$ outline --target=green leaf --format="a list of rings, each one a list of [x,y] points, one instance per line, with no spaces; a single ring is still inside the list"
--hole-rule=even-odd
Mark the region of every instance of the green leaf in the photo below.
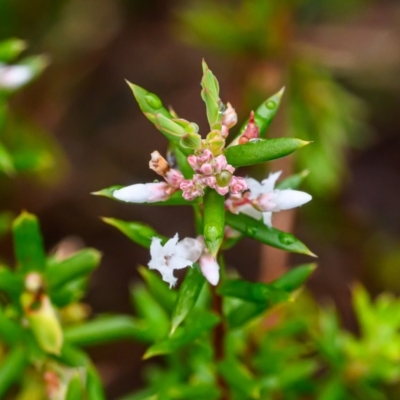
[[[237,328],[242,326],[253,319],[259,316],[268,310],[272,306],[276,304],[268,304],[270,303],[265,304],[249,302],[243,302],[243,303],[230,312],[228,314],[226,318],[228,322],[229,327],[232,329]]]
[[[265,225],[262,221],[258,221],[244,214],[238,214],[238,215],[227,212],[226,215],[226,221],[227,225],[252,238],[270,246],[287,251],[316,257],[306,246],[293,235]]]
[[[14,248],[20,270],[25,273],[33,271],[41,272],[45,270],[46,261],[38,219],[33,215],[26,212],[22,212],[13,223]]]
[[[46,272],[47,282],[51,289],[54,290],[59,287],[70,281],[77,279],[90,273],[100,264],[101,254],[98,250],[88,248],[81,250],[64,260],[57,262],[53,262],[47,265]]]
[[[270,284],[261,283],[261,282],[254,283],[239,279],[233,280],[225,280],[217,289],[217,293],[224,296],[239,298],[243,300],[259,303],[268,304],[275,304],[286,300],[290,297],[287,292],[281,289],[275,287]]]
[[[193,308],[196,303],[201,291],[205,281],[205,279],[196,263],[192,268],[189,268],[185,277],[179,289],[177,300],[172,314],[171,323],[171,333],[173,333],[177,328],[185,319]]]
[[[166,206],[187,205],[191,205],[199,203],[200,199],[198,198],[193,201],[189,201],[185,200],[182,196],[182,192],[179,190],[172,194],[172,195],[169,199],[165,201],[156,202],[152,202],[134,203],[136,204],[140,204],[156,206]],[[114,191],[124,188],[124,186],[119,185],[115,185],[108,188],[103,189],[96,192],[92,192],[91,194],[105,197],[110,198],[117,201],[125,203],[126,202],[118,199],[113,196]]]
[[[179,169],[182,173],[186,179],[191,179],[193,176],[194,172],[187,160],[187,156],[176,146],[172,144],[171,149],[172,151],[175,156]],[[199,200],[201,199],[197,198],[192,203],[196,204],[196,200],[201,201]],[[176,193],[180,193],[182,199],[182,195],[179,191],[174,193],[173,197]]]
[[[230,358],[220,362],[218,365],[218,369],[224,379],[232,388],[240,393],[243,398],[250,399],[256,399],[260,398],[260,390],[259,385],[256,380],[248,369],[236,359]]]
[[[206,109],[207,117],[211,130],[215,129],[217,130],[221,128],[222,114],[220,110],[219,86],[218,82],[216,78],[208,67],[203,59],[202,65],[203,69],[203,76],[201,82],[202,89],[201,96],[204,101],[206,105]]]
[[[62,287],[58,287],[54,289],[50,288],[49,293],[52,303],[56,306],[60,308],[64,307],[69,304],[79,301],[86,294],[86,290],[88,281],[88,277],[80,277],[64,284]]]
[[[18,346],[13,348],[5,357],[0,364],[0,398],[4,398],[3,397],[11,386],[22,378],[25,369],[28,363],[26,351],[23,348]]]
[[[310,143],[296,138],[279,138],[275,139],[258,139],[252,140],[247,143],[230,147],[226,149],[225,154],[228,163],[236,167],[252,165],[257,164],[276,159],[286,156],[306,145]]]
[[[301,184],[304,180],[309,174],[309,170],[305,170],[297,174],[292,175],[276,184],[276,189],[282,190],[286,189],[290,189],[294,190],[299,188]]]
[[[265,101],[258,107],[254,113],[254,118],[255,122],[259,129],[260,137],[265,137],[268,128],[275,116],[278,110],[284,90],[283,87],[281,90],[269,98]],[[240,138],[244,132],[250,119],[247,119],[234,139],[230,145],[231,146],[237,145]]]
[[[177,293],[174,291],[169,289],[158,273],[152,271],[145,267],[139,265],[138,271],[146,283],[148,288],[152,295],[158,302],[168,313],[172,313],[175,304],[177,299]]]
[[[298,266],[285,273],[285,274],[272,282],[271,285],[276,288],[289,292],[293,291],[301,287],[304,283],[315,270],[317,266],[314,262],[311,264],[306,264]]]
[[[61,353],[58,358],[61,362],[71,367],[88,367],[91,365],[90,360],[87,354],[80,349],[68,343],[64,343]]]
[[[218,316],[209,312],[195,312],[184,327],[178,327],[173,334],[150,347],[146,352],[143,358],[146,359],[157,355],[168,354],[174,352],[180,348],[192,342],[204,333],[210,331],[220,320]]]
[[[12,212],[6,211],[0,213],[0,238],[1,238],[10,231],[12,224],[13,218],[14,220],[14,215]]]
[[[215,258],[224,238],[225,224],[225,200],[224,196],[219,195],[216,191],[210,188],[207,188],[204,195],[203,220],[204,231],[203,229],[205,243],[208,249]]]
[[[16,322],[11,319],[5,314],[4,310],[0,306],[0,339],[9,345],[13,346],[19,341],[23,338],[24,333],[24,329]]]
[[[93,366],[88,367],[87,382],[87,399],[90,400],[106,400],[106,398],[101,380],[96,370]]]
[[[18,299],[24,288],[24,282],[22,276],[14,273],[7,268],[0,266],[0,290],[6,293],[13,300],[18,302]]]
[[[137,340],[143,340],[146,334],[149,329],[148,324],[132,317],[119,315],[114,316],[109,315],[107,316],[102,316],[90,321],[87,321],[79,325],[73,326],[65,329],[64,333],[64,337],[67,342],[75,346],[92,346],[126,339]]]
[[[84,397],[84,390],[82,381],[79,373],[78,372],[74,372],[68,383],[66,395],[65,396],[65,400],[72,400],[83,399]]]
[[[20,55],[20,53],[26,49],[26,44],[27,43],[22,40],[16,38],[12,38],[10,39],[4,40],[0,42],[0,62],[8,63]]]
[[[10,175],[14,174],[15,172],[12,156],[4,146],[1,142],[0,144],[0,170],[4,172],[5,174]]]
[[[123,233],[130,239],[134,242],[148,249],[150,248],[151,242],[153,237],[157,237],[163,240],[167,240],[168,239],[160,235],[152,228],[148,225],[142,223],[131,221],[133,222],[124,221],[112,218],[102,218],[103,221],[115,227]]]

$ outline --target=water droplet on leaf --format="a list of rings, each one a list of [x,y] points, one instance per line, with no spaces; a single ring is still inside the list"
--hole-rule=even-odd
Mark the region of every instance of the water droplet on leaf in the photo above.
[[[153,94],[150,93],[145,96],[146,101],[150,107],[151,107],[154,109],[158,109],[162,107],[162,103],[160,99],[157,95]]]
[[[290,234],[284,233],[280,233],[279,236],[279,240],[282,244],[286,245],[290,245],[294,243],[295,242],[295,238]]]
[[[271,100],[266,103],[266,107],[271,110],[275,109],[277,105],[276,102],[275,102]]]

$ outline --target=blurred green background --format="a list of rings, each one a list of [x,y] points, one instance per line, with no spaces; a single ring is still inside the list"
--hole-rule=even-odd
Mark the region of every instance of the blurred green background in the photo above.
[[[93,278],[87,300],[95,313],[111,311],[130,313],[128,283],[137,279],[136,264],[147,264],[149,255],[100,220],[99,215],[145,221],[166,235],[194,236],[188,210],[178,208],[165,214],[165,209],[126,205],[90,196],[90,192],[116,184],[124,185],[154,180],[154,174],[146,167],[152,150],[166,151],[166,143],[141,113],[124,79],[131,81],[157,94],[186,119],[198,122],[202,133],[207,134],[204,107],[199,96],[201,73],[200,61],[204,58],[219,80],[223,100],[232,102],[242,120],[247,117],[243,112],[286,86],[285,100],[270,130],[271,137],[286,135],[315,141],[288,162],[272,165],[287,173],[308,169],[310,173],[303,188],[314,196],[314,201],[299,211],[295,222],[293,213],[278,223],[293,228],[298,236],[318,255],[319,268],[308,285],[320,301],[334,298],[346,327],[356,329],[351,307],[349,285],[360,280],[374,294],[384,291],[400,292],[400,157],[400,4],[394,0],[287,0],[283,1],[255,0],[206,1],[116,0],[1,0],[0,5],[0,40],[15,37],[29,42],[24,55],[45,54],[51,62],[38,79],[10,99],[11,117],[0,133],[0,141],[20,155],[21,167],[15,176],[0,175],[1,209],[18,213],[23,208],[38,215],[42,225],[46,248],[50,249],[66,238],[72,246],[90,245],[104,252],[103,263]],[[97,348],[93,355],[112,398],[140,385],[139,364],[143,350],[129,342]],[[274,266],[274,254],[265,254],[254,243],[244,241],[228,258],[228,264],[235,264],[245,278],[268,277]],[[1,252],[7,260],[12,258],[11,239],[6,237],[1,240]],[[252,172],[261,179],[267,172],[262,170]],[[299,257],[293,257],[288,263],[303,262]]]

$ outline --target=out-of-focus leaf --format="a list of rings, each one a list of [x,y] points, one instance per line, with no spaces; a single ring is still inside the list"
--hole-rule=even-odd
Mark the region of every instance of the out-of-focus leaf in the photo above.
[[[98,267],[101,257],[101,252],[90,248],[81,250],[70,257],[61,261],[52,263],[47,265],[46,272],[47,282],[51,289],[56,290],[56,288],[61,286],[68,282],[79,278],[86,275]]]
[[[238,391],[244,398],[249,399],[258,399],[260,395],[260,389],[258,383],[247,368],[236,359],[231,358],[222,361],[218,364],[218,368],[221,374],[224,379],[233,389]]]
[[[49,289],[49,293],[52,303],[56,306],[60,308],[66,306],[79,300],[85,295],[88,280],[87,277],[80,277],[80,278],[70,281],[62,286],[61,288]]]
[[[80,374],[76,371],[71,378],[68,383],[67,390],[65,398],[65,400],[72,400],[83,399],[84,397],[84,390],[83,385]]]
[[[199,203],[200,199],[196,199],[192,201],[188,201],[183,198],[181,191],[177,191],[167,200],[158,202],[154,202],[132,203],[132,204],[155,205],[166,206],[187,205],[191,205]],[[114,197],[113,195],[114,191],[118,190],[124,187],[120,185],[116,185],[100,190],[91,194],[110,198],[117,201],[126,203],[125,202]]]
[[[13,348],[2,361],[0,364],[0,396],[2,399],[10,387],[22,377],[24,369],[26,368],[28,361],[26,352],[23,348],[18,346]]]
[[[203,219],[203,230],[205,243],[208,249],[215,259],[224,237],[225,227],[225,199],[213,189],[207,188],[204,196]]]
[[[185,345],[191,343],[204,333],[212,329],[219,321],[219,317],[216,315],[209,312],[196,312],[196,313],[184,327],[177,328],[173,334],[150,347],[146,352],[143,358],[146,359],[158,355],[172,353]]]
[[[119,315],[117,316],[102,316],[90,321],[74,326],[65,329],[64,334],[65,340],[70,344],[77,346],[92,346],[100,344],[112,342],[125,339],[138,340],[143,340],[149,330],[148,324],[144,321],[140,321],[132,317]]]
[[[315,270],[317,266],[316,264],[305,264],[296,267],[287,272],[282,276],[277,279],[271,283],[271,286],[286,291],[290,292],[295,290],[302,286],[308,278]]]
[[[259,282],[258,283],[254,283],[240,279],[233,280],[226,280],[217,288],[217,292],[222,296],[235,297],[247,301],[266,304],[275,304],[289,299],[289,295],[286,291],[273,286],[272,284],[267,284]]]
[[[171,333],[173,333],[182,322],[183,322],[195,305],[205,281],[205,279],[196,263],[193,267],[188,269],[186,276],[180,287],[177,300],[172,314],[171,323]]]
[[[18,57],[21,52],[26,49],[26,43],[22,40],[15,38],[9,38],[11,39],[4,40],[0,42],[0,62],[9,62]]]
[[[5,314],[4,310],[0,306],[0,339],[9,345],[13,346],[19,341],[23,338],[24,332],[23,328],[16,322],[12,320]]]
[[[148,225],[138,222],[129,222],[116,219],[112,218],[102,218],[104,222],[105,222],[115,227],[123,233],[130,239],[134,242],[148,249],[150,248],[151,242],[153,237],[157,237],[163,240],[167,240],[168,239],[160,235],[152,228]]]
[[[0,143],[0,170],[7,174],[8,175],[12,175],[15,171],[12,156],[2,143]]]
[[[0,238],[4,236],[11,228],[14,217],[13,213],[6,211],[0,213]]]
[[[21,271],[25,273],[33,271],[44,272],[46,261],[38,219],[32,214],[23,211],[18,218],[13,223],[13,231],[15,252],[18,262],[18,266]]]
[[[226,221],[227,225],[249,237],[276,248],[288,251],[307,255],[315,257],[315,255],[300,241],[293,235],[265,225],[262,221],[258,221],[244,214],[238,214],[238,215],[227,212],[226,215]]]
[[[97,372],[93,366],[90,366],[88,370],[86,388],[87,386],[87,399],[90,400],[106,400],[106,399],[103,386],[100,378]]]
[[[308,169],[303,171],[297,174],[292,175],[287,178],[276,184],[276,189],[284,190],[285,189],[298,189],[301,184],[308,175],[309,173]]]
[[[252,165],[261,163],[284,157],[288,155],[310,143],[296,138],[278,138],[276,139],[255,139],[251,140],[247,143],[229,147],[226,149],[225,154],[228,163],[236,167]]]
[[[177,293],[169,288],[157,273],[148,269],[148,268],[141,266],[137,269],[145,281],[149,290],[154,298],[158,301],[158,303],[168,311],[168,313],[172,313],[175,303],[177,299]]]
[[[0,266],[0,290],[8,294],[12,300],[18,301],[19,295],[23,292],[24,284],[22,276],[14,273],[7,268]]]

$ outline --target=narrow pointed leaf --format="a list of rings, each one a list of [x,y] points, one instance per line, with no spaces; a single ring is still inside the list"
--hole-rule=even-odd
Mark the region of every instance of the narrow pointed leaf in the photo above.
[[[179,169],[182,173],[186,179],[191,179],[193,176],[194,172],[187,160],[187,156],[176,146],[175,145],[170,147],[172,151],[175,156]],[[182,195],[179,191],[175,193],[180,193],[182,199],[183,199]],[[196,204],[196,201],[190,202]],[[199,199],[200,198],[196,198],[196,200]],[[173,197],[176,194],[174,193]]]
[[[262,282],[255,283],[239,279],[233,280],[226,280],[217,288],[217,292],[221,295],[231,297],[239,298],[243,300],[259,303],[267,304],[275,304],[288,299],[289,297],[288,293],[284,290],[275,287],[270,284],[260,283]]]
[[[275,304],[266,304],[250,302],[244,302],[229,313],[226,318],[229,326],[232,329],[240,327],[244,325],[252,320],[257,317],[261,315]]]
[[[75,372],[68,383],[67,390],[65,398],[65,400],[72,400],[83,399],[84,397],[84,390],[82,381],[79,373]]]
[[[108,316],[103,316],[76,326],[65,329],[65,340],[70,344],[77,346],[91,346],[118,341],[126,339],[137,340],[143,340],[146,334],[149,329],[148,324],[132,317],[119,315],[115,316],[110,315]]]
[[[3,397],[11,386],[22,378],[24,370],[28,363],[26,351],[21,347],[15,347],[4,357],[0,363],[0,398],[4,398]]]
[[[100,378],[99,375],[96,370],[93,366],[88,367],[87,382],[87,400],[106,400],[106,398],[103,386]]]
[[[201,96],[204,101],[206,105],[206,109],[207,117],[211,130],[221,128],[222,114],[220,111],[219,84],[216,78],[208,67],[203,59],[203,75],[201,83],[202,89]]]
[[[153,202],[133,203],[134,204],[139,204],[157,206],[166,206],[187,205],[191,205],[199,203],[200,199],[196,199],[193,201],[189,201],[185,200],[182,196],[182,192],[179,190],[172,194],[172,196],[168,200],[164,201],[157,202]],[[125,203],[126,202],[118,199],[113,196],[114,191],[124,188],[124,186],[119,185],[115,185],[108,188],[102,189],[91,194],[105,197],[121,202]]]
[[[172,314],[171,323],[171,333],[173,333],[182,322],[183,322],[195,305],[205,281],[205,279],[196,263],[192,268],[189,268],[185,277],[179,289],[177,300]]]
[[[214,189],[207,188],[204,198],[203,217],[203,228],[204,238],[207,248],[215,258],[224,238],[225,224],[225,202],[224,196],[219,195]]]
[[[293,235],[265,225],[262,221],[258,221],[244,214],[238,214],[238,215],[227,212],[226,215],[226,221],[227,225],[252,238],[270,246],[283,250],[296,253],[303,254],[315,257],[315,255],[299,240]]]
[[[33,215],[26,212],[23,212],[13,223],[14,248],[20,270],[25,273],[32,271],[36,271],[41,272],[45,270],[46,261],[38,219]]]
[[[292,189],[294,190],[299,188],[301,184],[308,175],[309,173],[308,169],[303,171],[297,174],[292,175],[278,183],[277,182],[276,188],[281,190],[288,189]]]
[[[0,145],[0,170],[6,174],[11,175],[16,172],[15,171],[12,156],[4,146],[1,142]]]
[[[58,262],[54,262],[47,266],[46,271],[47,283],[53,290],[61,286],[70,281],[86,275],[95,269],[99,265],[101,257],[101,253],[94,249],[84,249],[64,260]]]
[[[49,293],[51,300],[52,304],[59,308],[65,307],[69,304],[76,302],[83,298],[87,291],[88,277],[80,277],[66,283],[61,287],[49,288]]]
[[[177,299],[177,293],[174,291],[169,289],[158,273],[152,271],[145,267],[141,266],[137,269],[145,281],[149,290],[154,298],[158,301],[158,303],[168,311],[168,313],[172,313]]]
[[[267,130],[274,118],[278,110],[284,90],[284,87],[281,90],[269,98],[265,101],[255,110],[254,115],[255,122],[259,129],[260,135],[261,138],[266,136]],[[237,145],[239,137],[243,134],[250,119],[247,119],[241,128],[235,139],[231,142],[230,146]]]
[[[0,339],[10,346],[14,345],[23,338],[24,330],[17,322],[12,320],[5,314],[4,310],[0,306]]]
[[[131,221],[133,222],[124,221],[112,218],[102,218],[104,222],[105,222],[113,226],[119,230],[123,233],[130,239],[134,242],[148,249],[150,248],[151,242],[153,237],[158,237],[163,240],[167,240],[166,238],[160,235],[152,228],[148,225],[142,223]]]
[[[313,263],[309,264],[306,264],[298,266],[285,273],[285,274],[272,282],[271,285],[276,288],[289,292],[293,291],[301,287],[309,277],[315,270],[317,266]]]
[[[256,139],[244,144],[233,146],[226,149],[225,154],[228,163],[236,167],[252,165],[257,164],[276,159],[286,156],[292,153],[296,150],[310,143],[296,138],[279,138],[275,139]]]
[[[180,348],[194,341],[204,333],[211,330],[220,320],[218,316],[209,312],[197,312],[190,321],[190,322],[183,327],[179,327],[173,334],[150,347],[146,352],[143,358],[146,359],[157,355],[168,354],[174,352]]]
[[[18,57],[21,52],[26,49],[26,43],[22,40],[16,38],[12,38],[10,39],[4,40],[0,42],[0,62],[9,62]]]
[[[0,291],[4,292],[12,299],[17,301],[24,288],[24,284],[23,279],[21,275],[16,274],[7,268],[0,266]]]

